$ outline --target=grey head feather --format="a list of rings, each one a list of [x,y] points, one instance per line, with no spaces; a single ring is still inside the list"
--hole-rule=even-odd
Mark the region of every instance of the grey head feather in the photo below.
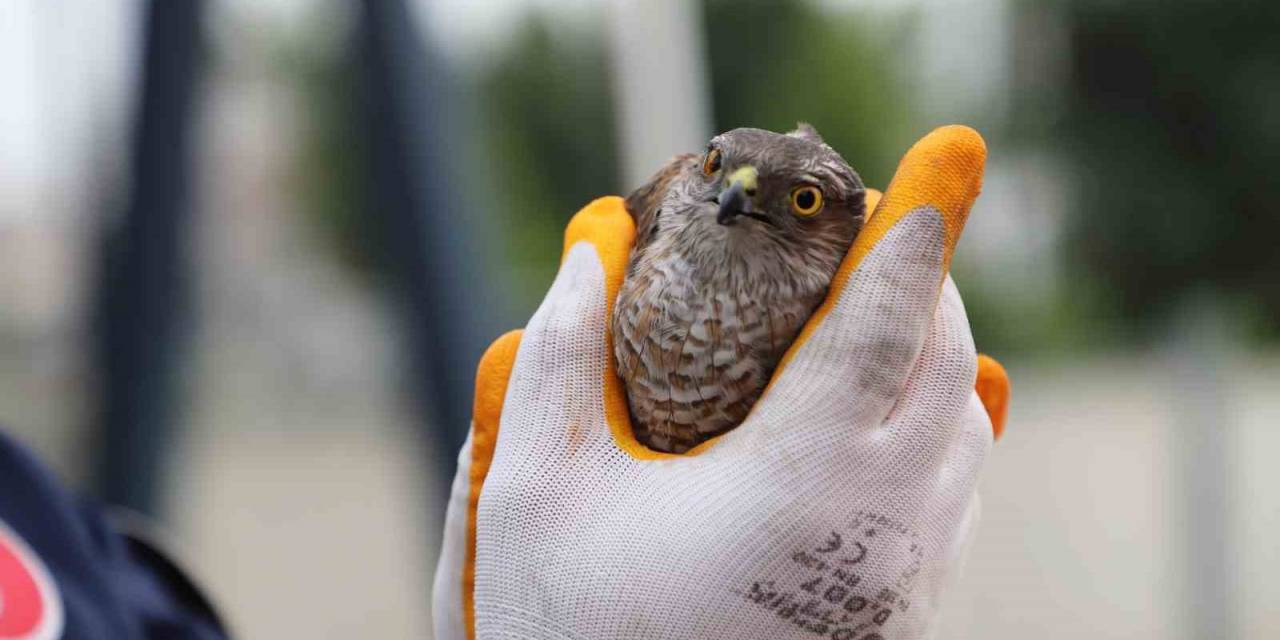
[[[825,141],[815,128],[811,124],[802,121],[797,123],[797,128],[786,135],[808,141],[817,144],[825,146]]]

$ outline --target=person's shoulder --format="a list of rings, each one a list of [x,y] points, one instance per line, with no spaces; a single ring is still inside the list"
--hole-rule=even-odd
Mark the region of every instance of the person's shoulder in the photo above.
[[[0,613],[0,630],[14,633],[0,635],[34,640],[118,639],[125,640],[153,638],[153,630],[164,629],[164,637],[221,640],[228,637],[212,607],[177,564],[160,549],[140,517],[125,518],[104,515],[106,509],[68,489],[56,473],[20,442],[0,429],[0,595],[4,595]]]

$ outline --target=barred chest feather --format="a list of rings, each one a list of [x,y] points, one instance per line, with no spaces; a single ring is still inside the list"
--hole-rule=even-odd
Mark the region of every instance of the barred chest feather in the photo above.
[[[827,281],[840,255],[828,256],[829,268],[787,270],[760,261],[802,259],[806,256],[782,256],[744,252],[697,261],[671,238],[662,238],[633,258],[632,267],[616,301],[613,320],[615,357],[626,386],[636,437],[650,448],[680,453],[741,423],[761,394],[782,355],[825,294]]]

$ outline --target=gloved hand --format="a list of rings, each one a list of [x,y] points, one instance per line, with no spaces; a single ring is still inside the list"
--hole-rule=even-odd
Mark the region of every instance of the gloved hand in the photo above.
[[[635,229],[619,198],[597,199],[569,224],[559,276],[526,330],[501,337],[481,360],[472,433],[460,454],[435,585],[436,638],[658,639],[919,638],[928,636],[944,589],[955,573],[978,520],[976,480],[1007,399],[1008,381],[993,360],[979,366],[961,299],[946,273],[952,253],[980,184],[986,153],[981,137],[963,126],[935,130],[909,150],[884,198],[868,197],[873,213],[835,277],[829,295],[787,353],[761,399],[743,425],[680,456],[649,451],[632,436],[623,387],[614,373],[608,318],[623,275]],[[974,389],[985,386],[991,414]]]

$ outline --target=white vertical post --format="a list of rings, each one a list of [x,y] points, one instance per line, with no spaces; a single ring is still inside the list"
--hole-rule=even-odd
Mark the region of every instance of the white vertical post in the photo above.
[[[1179,529],[1180,553],[1174,555],[1174,561],[1180,563],[1181,585],[1175,624],[1185,629],[1182,638],[1236,638],[1236,622],[1233,588],[1236,573],[1233,532],[1232,448],[1236,433],[1231,395],[1222,373],[1234,354],[1233,343],[1222,308],[1211,296],[1193,296],[1180,310],[1167,349],[1171,367],[1171,410],[1175,451],[1174,466],[1181,504],[1176,506],[1174,526]]]
[[[608,16],[619,146],[624,190],[630,190],[639,185],[678,153],[700,151],[710,137],[712,123],[701,13],[698,3],[681,0],[612,0]]]

